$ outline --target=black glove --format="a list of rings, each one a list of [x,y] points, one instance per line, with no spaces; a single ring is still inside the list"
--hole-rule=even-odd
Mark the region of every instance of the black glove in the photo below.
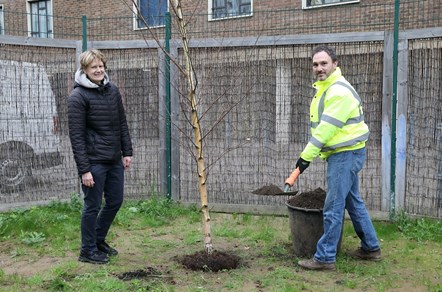
[[[307,169],[309,166],[310,162],[305,160],[301,158],[299,158],[296,164],[296,168],[299,168],[301,174],[302,173],[303,173],[305,169]]]

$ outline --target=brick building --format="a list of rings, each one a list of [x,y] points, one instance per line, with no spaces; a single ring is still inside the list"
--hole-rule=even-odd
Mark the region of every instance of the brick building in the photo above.
[[[271,1],[249,0],[183,0],[183,10],[189,21],[188,29],[198,38],[268,35],[283,35],[328,33],[356,31],[392,30],[394,22],[394,0],[374,0],[370,1],[356,0],[305,0],[289,1],[285,0]],[[157,32],[162,33],[165,22],[165,12],[169,10],[167,0],[158,0],[154,8],[151,4],[154,1],[138,0],[138,10],[131,0],[81,0],[77,1],[63,0],[0,0],[0,34],[39,37],[79,39],[87,32],[88,38],[101,40],[136,39],[146,36],[146,24]],[[400,11],[401,29],[425,28],[442,26],[438,13],[442,10],[440,0],[416,1],[402,1]],[[135,17],[135,12],[141,14],[144,19]]]

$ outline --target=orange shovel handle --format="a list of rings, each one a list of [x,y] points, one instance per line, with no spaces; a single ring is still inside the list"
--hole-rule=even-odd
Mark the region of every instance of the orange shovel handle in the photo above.
[[[300,172],[299,168],[296,168],[290,175],[290,176],[286,179],[285,184],[291,185],[289,186],[292,187],[294,183],[300,174]]]

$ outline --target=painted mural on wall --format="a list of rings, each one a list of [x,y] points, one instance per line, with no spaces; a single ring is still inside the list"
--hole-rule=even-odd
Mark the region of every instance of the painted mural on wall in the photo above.
[[[34,63],[5,60],[0,60],[0,161],[1,165],[0,172],[0,189],[3,194],[19,190],[31,181],[33,170],[51,167],[61,164],[60,145],[58,134],[58,116],[56,110],[55,96],[52,90],[45,68]]]

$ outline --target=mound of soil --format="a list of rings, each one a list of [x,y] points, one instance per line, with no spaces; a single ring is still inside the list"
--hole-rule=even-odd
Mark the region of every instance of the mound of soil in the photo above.
[[[301,208],[310,209],[323,209],[324,204],[326,196],[326,192],[321,188],[318,188],[312,191],[299,193],[298,195],[289,198],[287,202],[290,206]]]
[[[224,252],[218,251],[214,251],[210,254],[203,250],[190,255],[186,255],[181,257],[176,257],[175,259],[184,266],[184,267],[194,271],[200,270],[208,272],[217,272],[223,270],[229,270],[238,268],[240,264],[240,257],[235,255]]]

